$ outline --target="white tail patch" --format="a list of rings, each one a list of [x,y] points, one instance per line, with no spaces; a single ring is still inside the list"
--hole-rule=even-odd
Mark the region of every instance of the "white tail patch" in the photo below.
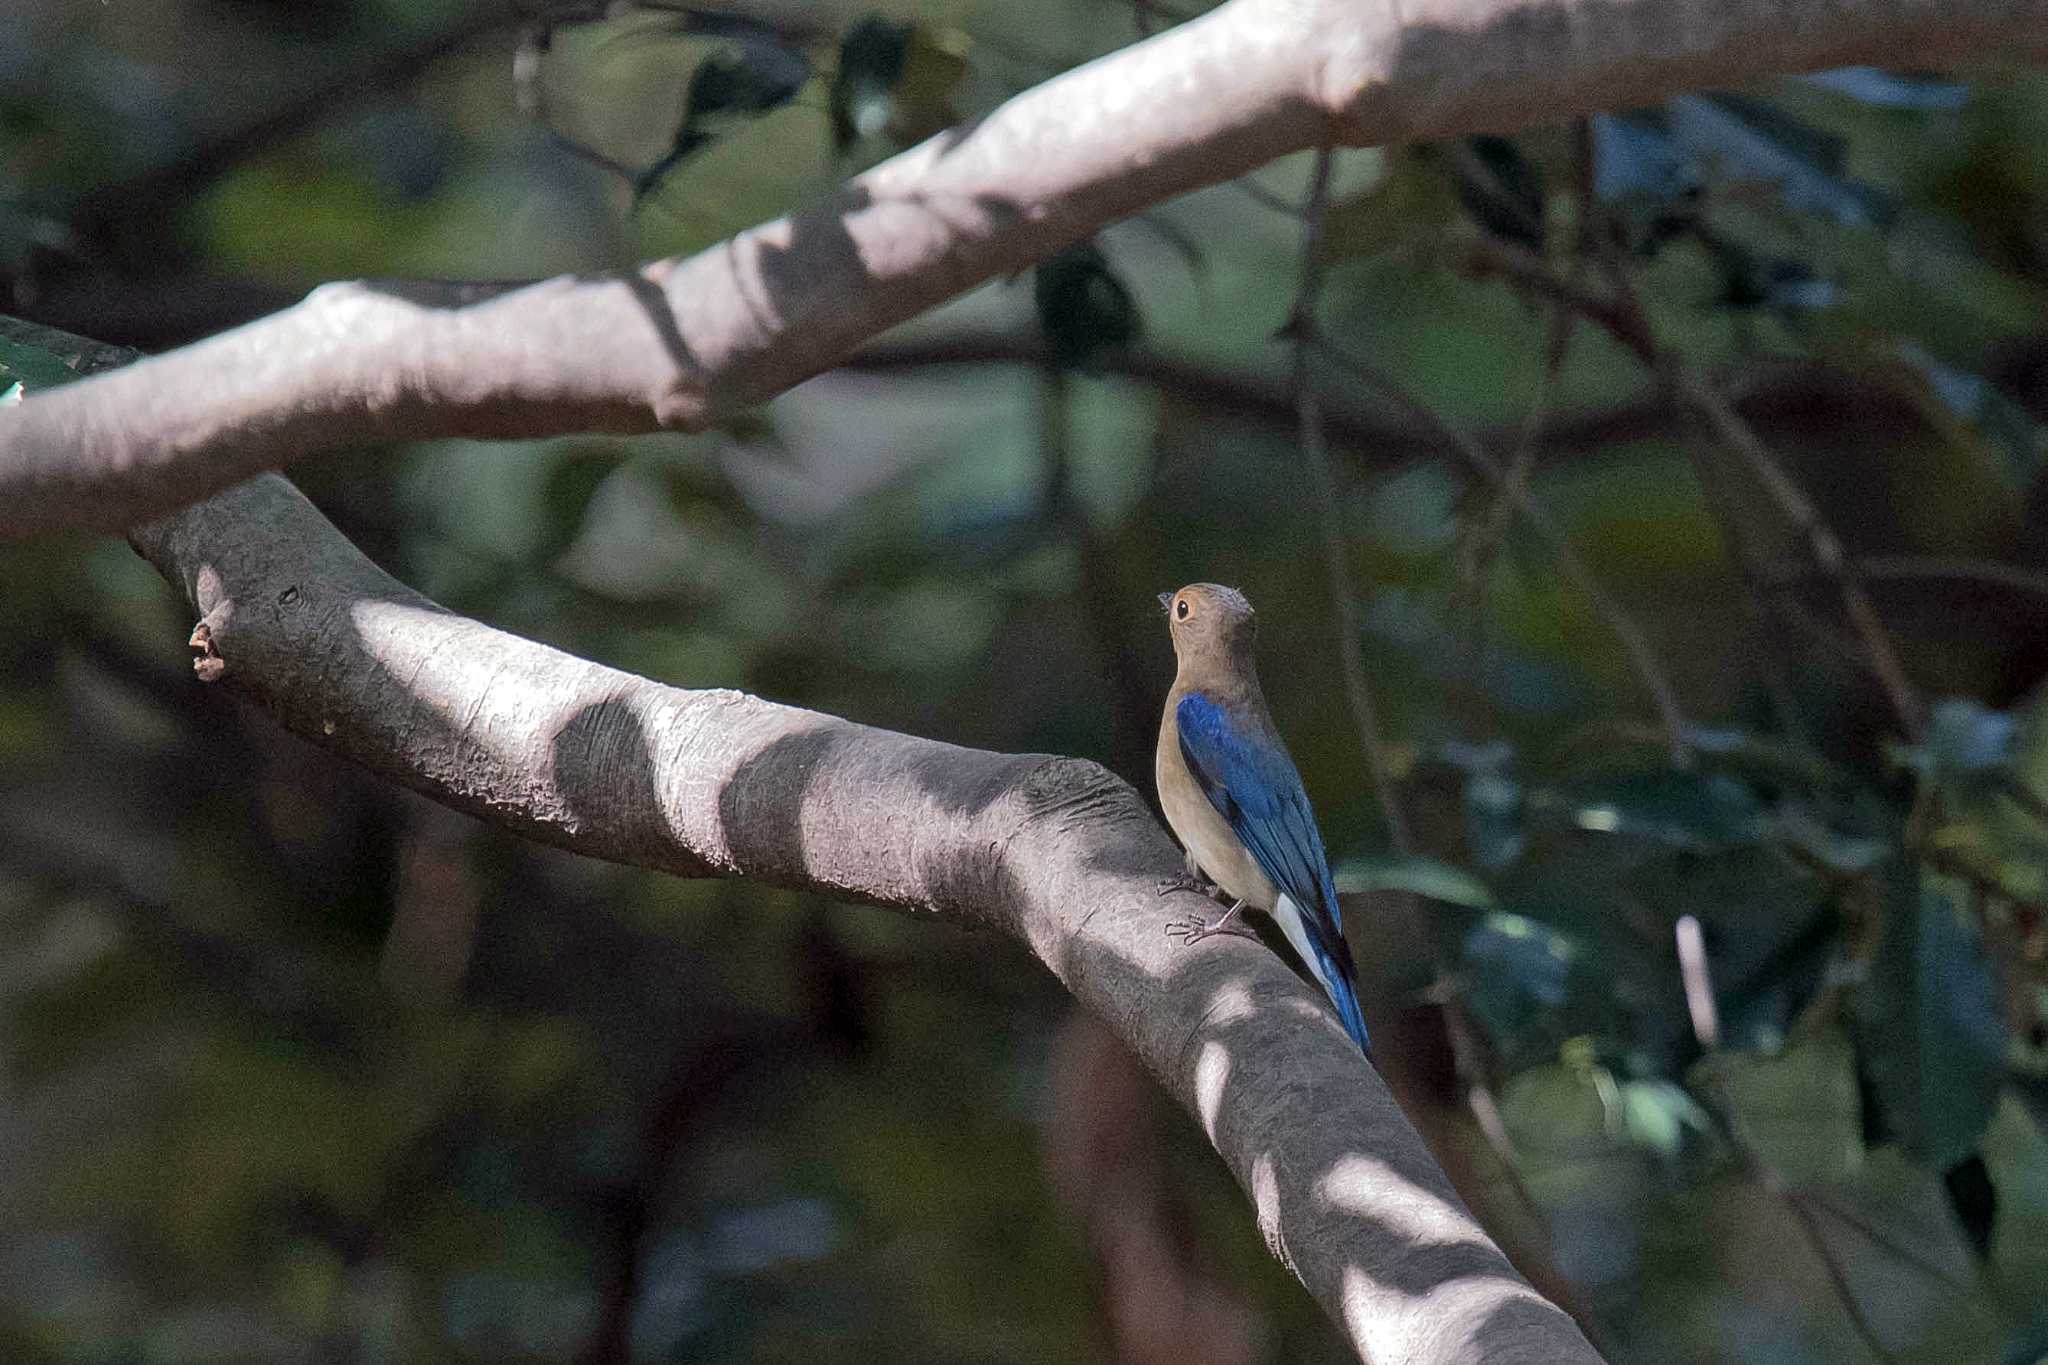
[[[1284,892],[1278,896],[1272,915],[1287,940],[1322,987],[1326,995],[1335,1000],[1336,993],[1318,955],[1313,951],[1302,911]]]

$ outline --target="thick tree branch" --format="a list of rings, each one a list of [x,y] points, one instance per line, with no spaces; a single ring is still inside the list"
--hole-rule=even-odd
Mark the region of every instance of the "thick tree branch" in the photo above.
[[[431,797],[549,843],[601,858],[688,875],[731,875],[993,928],[1019,939],[1132,1048],[1196,1117],[1252,1197],[1265,1237],[1369,1361],[1596,1361],[1571,1320],[1529,1288],[1466,1211],[1385,1088],[1307,986],[1270,953],[1238,940],[1183,952],[1160,931],[1173,908],[1156,890],[1181,860],[1134,790],[1091,762],[982,752],[869,728],[729,691],[683,691],[581,660],[447,612],[382,574],[283,479],[266,475],[131,533],[134,544],[184,595],[207,628],[220,679],[302,735]]]
[[[616,274],[508,287],[355,283],[326,287],[286,312],[102,379],[36,398],[0,423],[0,532],[24,533],[65,524],[123,525],[222,488],[280,459],[374,437],[539,435],[581,430],[637,431],[711,424],[835,363],[860,342],[966,288],[1139,209],[1334,137],[1362,145],[1518,125],[1590,109],[1647,103],[1678,90],[1909,53],[1925,67],[1988,51],[2003,60],[2048,49],[2048,0],[1857,0],[1791,9],[1773,0],[1232,0],[1214,12],[1023,93],[976,124],[938,136],[856,178],[824,205],[750,230],[701,254]]]

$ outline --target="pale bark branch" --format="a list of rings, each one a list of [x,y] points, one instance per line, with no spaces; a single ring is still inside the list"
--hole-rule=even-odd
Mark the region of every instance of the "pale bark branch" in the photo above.
[[[1207,15],[1026,91],[974,125],[945,133],[857,177],[821,206],[754,228],[694,257],[520,287],[353,283],[328,286],[287,311],[96,381],[37,397],[0,421],[0,533],[21,534],[67,524],[123,525],[211,493],[284,458],[371,439],[703,428],[832,365],[864,340],[948,297],[1139,209],[1330,139],[1365,145],[1525,124],[1574,112],[1652,102],[1673,92],[1852,62],[1950,63],[1981,52],[2006,62],[2048,50],[2048,0],[1848,0],[1804,8],[1757,0],[1233,0]]]
[[[1365,1361],[1559,1365],[1600,1359],[1570,1318],[1528,1286],[1466,1209],[1385,1086],[1307,985],[1271,954],[1238,938],[1180,951],[1162,931],[1175,909],[1159,887],[1181,877],[1181,857],[1134,790],[1095,763],[1053,756],[992,754],[889,732],[731,692],[677,690],[498,631],[433,604],[376,568],[283,478],[266,474],[130,532],[130,539],[199,616],[200,677],[244,695],[296,733],[402,785],[526,836],[594,857],[690,876],[737,876],[994,929],[1020,941],[1136,1054],[1195,1118],[1249,1194],[1268,1246],[1303,1282]],[[15,324],[87,372],[123,365],[134,353]]]
[[[1095,764],[1066,758],[981,752],[870,728],[731,691],[679,691],[517,638],[437,607],[373,567],[283,479],[267,474],[130,533],[134,544],[184,595],[208,630],[221,681],[312,741],[449,805],[578,853],[689,876],[730,875],[990,928],[1019,940],[1122,1038],[1196,1118],[1250,1194],[1265,1236],[1367,1361],[1587,1362],[1598,1359],[1568,1317],[1529,1288],[1465,1209],[1384,1086],[1310,989],[1269,952],[1239,939],[1182,951],[1161,930],[1176,908],[1157,888],[1179,871],[1180,857],[1134,790]]]

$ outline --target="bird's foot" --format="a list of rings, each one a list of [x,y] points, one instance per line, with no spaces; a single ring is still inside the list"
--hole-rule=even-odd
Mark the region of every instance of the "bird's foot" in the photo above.
[[[1222,935],[1237,936],[1259,941],[1257,933],[1238,918],[1246,905],[1241,899],[1236,901],[1218,917],[1212,920],[1190,918],[1171,921],[1165,927],[1165,932],[1170,936],[1180,939],[1183,949],[1210,937]]]
[[[1212,899],[1219,899],[1222,894],[1218,886],[1196,875],[1191,874],[1160,879],[1156,884],[1156,894],[1161,897],[1178,892],[1191,892]]]

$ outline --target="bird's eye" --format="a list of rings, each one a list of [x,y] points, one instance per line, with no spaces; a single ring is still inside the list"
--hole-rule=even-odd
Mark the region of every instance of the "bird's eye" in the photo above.
[[[1176,618],[1182,620],[1187,619],[1190,610],[1188,601],[1184,598],[1175,603],[1175,610]]]

